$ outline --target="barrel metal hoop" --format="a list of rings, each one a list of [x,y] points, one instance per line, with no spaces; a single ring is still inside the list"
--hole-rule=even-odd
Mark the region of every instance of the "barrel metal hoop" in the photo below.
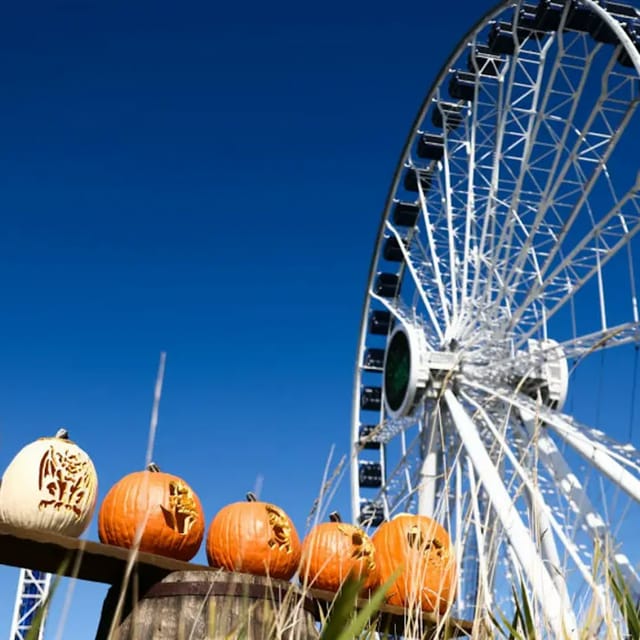
[[[153,585],[140,596],[144,599],[183,596],[195,596],[206,597],[217,596],[240,597],[259,600],[270,600],[281,605],[287,594],[281,587],[275,587],[266,585],[241,583],[194,581],[184,582],[159,582]],[[317,615],[317,606],[314,600],[309,597],[301,598],[294,593],[292,603],[302,598],[302,606],[308,612]]]

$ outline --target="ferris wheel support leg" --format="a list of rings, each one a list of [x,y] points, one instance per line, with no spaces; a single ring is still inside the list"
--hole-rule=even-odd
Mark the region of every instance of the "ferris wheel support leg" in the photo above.
[[[519,395],[506,394],[499,392],[495,395],[519,410],[537,414],[538,418],[594,467],[637,502],[640,503],[640,479],[631,473],[612,457],[606,446],[594,440],[559,413],[545,407],[536,405],[530,400]],[[477,386],[485,391],[491,391],[487,387]]]
[[[528,487],[525,493],[532,520],[535,524],[543,557],[547,564],[550,570],[551,576],[559,592],[566,601],[570,603],[570,598],[565,578],[561,569],[561,562],[557,547],[550,522],[546,513],[540,509],[536,507],[536,502]],[[534,428],[534,416],[525,414],[521,414],[522,420],[528,433],[532,435]]]
[[[575,427],[551,412],[547,411],[540,414],[543,421],[593,466],[599,470],[637,502],[640,502],[640,480],[615,461],[602,446],[595,444]]]
[[[608,529],[602,517],[594,507],[581,484],[558,449],[555,443],[548,435],[543,432],[536,434],[536,422],[540,420],[529,411],[519,408],[523,424],[529,438],[537,437],[538,443],[538,449],[541,460],[549,470],[563,495],[567,498],[569,506],[577,517],[575,526],[583,526],[594,544],[600,544],[606,552],[610,545],[608,538]],[[616,553],[614,557],[626,583],[636,598],[640,597],[640,580],[631,562],[627,556],[621,553]]]
[[[438,467],[438,460],[440,452],[439,441],[436,431],[431,423],[430,428],[426,425],[432,421],[429,416],[425,416],[423,430],[424,442],[422,456],[423,461],[420,471],[418,493],[418,514],[425,515],[433,518],[435,516]]]
[[[418,512],[421,515],[425,515],[430,517],[434,517],[435,507],[435,499],[437,471],[437,452],[433,451],[429,451],[423,460],[420,475],[419,495],[418,500],[419,505]]]
[[[471,507],[473,515],[473,520],[478,549],[486,549],[486,540],[482,525],[484,519],[478,498],[479,491],[477,486],[473,464],[467,456],[466,459],[467,474],[469,478]],[[482,552],[478,552],[479,578],[479,583],[481,596],[477,600],[485,605],[487,611],[491,611],[493,607],[493,599],[492,590],[490,587],[490,570],[486,563],[486,554]]]
[[[499,473],[489,455],[481,439],[476,426],[463,406],[450,389],[446,389],[444,397],[461,440],[481,482],[501,523],[508,541],[523,571],[530,583],[533,591],[556,638],[578,640],[577,626],[574,614],[567,600],[563,600],[539,555],[528,529],[520,517]]]

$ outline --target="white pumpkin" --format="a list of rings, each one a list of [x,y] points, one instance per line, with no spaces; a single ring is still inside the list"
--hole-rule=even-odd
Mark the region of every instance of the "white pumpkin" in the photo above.
[[[0,521],[18,527],[79,537],[88,527],[96,505],[97,491],[97,475],[92,461],[84,451],[69,439],[66,430],[60,429],[55,437],[41,438],[25,446],[12,460],[5,472],[0,485]]]

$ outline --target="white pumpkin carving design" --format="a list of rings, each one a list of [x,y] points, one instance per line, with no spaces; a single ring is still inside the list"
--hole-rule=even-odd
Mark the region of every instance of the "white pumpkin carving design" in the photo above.
[[[41,438],[27,445],[16,455],[7,468],[0,484],[0,521],[13,526],[61,534],[76,537],[80,536],[88,526],[96,506],[97,490],[97,475],[93,464],[87,453],[70,440],[66,430],[60,428],[55,437]]]

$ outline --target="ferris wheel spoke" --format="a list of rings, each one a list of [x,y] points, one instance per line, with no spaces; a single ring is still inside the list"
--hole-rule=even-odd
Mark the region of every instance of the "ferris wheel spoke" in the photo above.
[[[370,299],[377,301],[399,321],[405,324],[410,324],[414,322],[414,314],[405,302],[400,298],[389,299],[379,295],[373,291],[369,291]],[[438,344],[437,340],[438,334],[436,328],[439,325],[435,325],[431,331],[431,327],[424,325],[424,330],[429,339],[426,344],[428,348],[433,349],[433,344]]]
[[[487,244],[491,218],[489,211],[491,199],[496,197],[495,181],[497,162],[493,150],[497,142],[494,138],[494,127],[490,124],[496,120],[502,108],[503,99],[503,82],[498,83],[497,96],[481,91],[480,74],[476,73],[475,89],[479,99],[473,101],[472,107],[469,139],[472,143],[469,154],[474,170],[469,186],[469,193],[473,195],[473,208],[468,212],[473,216],[474,226],[478,227],[478,217],[482,218],[478,236],[474,236],[472,249],[476,260],[471,286],[470,300],[477,300],[483,281],[483,270],[480,263],[480,256],[486,255],[485,248]],[[478,211],[485,200],[484,215],[478,216]],[[496,133],[500,137],[500,130]],[[484,163],[491,163],[488,167]]]
[[[458,314],[457,270],[457,256],[455,244],[456,234],[454,227],[453,216],[454,218],[452,198],[451,171],[449,157],[449,153],[444,153],[441,161],[442,163],[444,179],[444,194],[443,203],[446,222],[448,246],[449,288],[449,297],[451,308],[451,316],[454,320]],[[446,133],[445,135],[445,145],[446,143]]]
[[[547,188],[553,185],[548,193],[542,194],[537,216],[532,225],[532,234],[541,240],[541,246],[548,248],[541,270],[545,282],[536,281],[521,283],[524,271],[520,268],[513,270],[514,275],[507,282],[512,290],[533,284],[524,301],[514,313],[511,319],[512,327],[518,321],[532,300],[543,293],[548,284],[562,269],[566,269],[568,259],[557,261],[557,256],[562,252],[565,241],[582,211],[586,211],[595,225],[603,229],[602,220],[596,222],[589,205],[589,198],[602,173],[606,170],[606,164],[635,112],[638,103],[637,99],[630,102],[621,119],[617,108],[611,107],[609,114],[605,108],[606,96],[602,96],[594,109],[588,123],[577,138],[571,150],[561,150],[568,156],[558,175],[550,174]],[[636,183],[618,203],[615,198],[605,223],[620,210],[627,200],[638,191]],[[570,191],[562,193],[561,188],[569,184],[565,180],[570,169],[576,171],[575,183]],[[596,238],[592,231],[582,238],[581,244],[583,249]],[[556,211],[554,206],[562,201],[563,206],[570,205],[570,211],[565,214]],[[591,131],[591,127],[600,120],[604,121],[602,132]],[[546,221],[547,212],[551,209],[557,222]],[[587,165],[595,166],[587,175],[580,161]],[[574,195],[578,197],[572,205],[566,200]],[[574,259],[578,257],[574,248],[571,253]],[[597,142],[591,143],[589,136],[597,138]],[[615,56],[609,64],[615,63]],[[618,108],[617,99],[613,105]],[[584,260],[588,256],[578,256]],[[593,245],[588,248],[593,252]]]
[[[595,353],[631,344],[635,344],[640,347],[640,320],[635,320],[587,334],[575,337],[559,343],[552,343],[546,346],[542,345],[534,351],[520,351],[516,356],[507,358],[503,360],[496,360],[493,364],[494,370],[504,372],[505,377],[510,372],[515,370],[520,371],[525,375],[529,371],[539,368],[545,362],[557,362],[559,353],[566,360],[574,362],[573,369],[577,366],[581,360]]]
[[[541,283],[535,283],[524,301],[513,314],[510,321],[512,325],[517,316],[521,316],[534,299],[543,298],[547,304],[545,320],[550,318],[587,283],[595,276],[601,277],[603,268],[640,230],[640,200],[637,195],[640,190],[640,173],[637,182],[631,190],[603,216]],[[541,321],[537,321],[528,329],[518,336],[516,347],[520,348],[541,327]],[[621,209],[628,204],[628,210],[623,214]]]
[[[466,147],[466,193],[462,267],[460,308],[463,314],[467,311],[468,301],[470,297],[469,284],[469,270],[472,259],[472,246],[476,245],[475,194],[474,185],[476,168],[475,164],[476,152],[476,128],[469,125],[469,119],[465,118],[462,140],[462,144]],[[477,101],[473,101],[471,107],[471,121],[476,122],[478,106]],[[476,92],[478,92],[478,74],[476,74]]]
[[[486,492],[520,565],[531,584],[532,590],[539,602],[543,604],[550,623],[557,637],[577,638],[576,621],[568,603],[563,601],[544,564],[539,557],[536,547],[511,497],[504,486],[500,473],[489,456],[473,421],[451,390],[447,389],[444,393],[444,398],[464,447]]]
[[[431,214],[425,196],[421,181],[418,181],[419,199],[427,240],[428,249],[431,255],[431,262],[440,299],[441,309],[447,329],[451,321],[449,301],[447,297],[440,267],[440,258],[435,251],[437,246],[433,234],[434,225],[431,219]]]
[[[522,227],[519,217],[514,216],[517,212],[517,205],[520,201],[525,179],[529,171],[529,162],[536,143],[536,138],[551,91],[552,81],[546,86],[546,91],[542,94],[543,78],[546,72],[547,54],[555,37],[550,36],[546,40],[539,53],[539,62],[536,68],[535,78],[527,74],[527,80],[531,83],[530,96],[530,104],[512,110],[513,123],[518,129],[511,134],[516,136],[516,140],[506,152],[514,155],[518,146],[523,147],[520,157],[516,157],[517,169],[517,175],[512,190],[511,199],[507,215],[494,250],[496,263],[504,265],[501,275],[501,279],[504,284],[509,264],[512,259],[511,255],[514,237],[514,227],[516,222]],[[552,77],[556,73],[559,66],[557,59],[551,72]],[[500,301],[504,288],[499,289],[497,300]]]
[[[441,344],[444,339],[444,335],[436,314],[427,293],[427,288],[423,280],[418,273],[415,264],[416,260],[412,256],[398,230],[387,220],[385,225],[389,232],[394,236],[402,254],[404,262],[413,280],[415,286],[419,294],[431,323],[432,327],[439,339]]]
[[[546,85],[545,94],[536,116],[536,122],[529,147],[530,153],[523,164],[519,179],[519,187],[515,201],[522,201],[520,194],[525,175],[529,178],[529,188],[540,202],[547,200],[550,190],[554,184],[553,177],[562,158],[569,135],[573,129],[573,120],[579,105],[591,68],[592,62],[600,46],[595,47],[586,54],[575,50],[570,41],[565,47],[566,32],[559,28],[556,41],[559,49],[558,55],[554,59],[550,77]],[[497,299],[498,303],[504,298],[515,279],[519,278],[533,241],[542,226],[546,214],[535,207],[530,207],[535,216],[529,223],[529,229],[508,273],[502,274],[505,284]],[[574,87],[567,72],[567,67],[573,71],[579,71],[579,78]],[[540,131],[550,138],[549,142],[538,141]],[[541,153],[532,161],[531,154],[536,145]],[[557,133],[554,127],[561,123],[561,134]],[[559,104],[548,105],[552,96]],[[546,174],[547,180],[544,188],[540,183]],[[573,34],[573,40],[579,40],[580,34]],[[565,113],[560,111],[561,107],[569,107]],[[561,21],[566,21],[566,11]],[[531,199],[531,194],[527,194],[527,200]]]
[[[557,145],[557,154],[549,171],[544,191],[540,195],[540,207],[532,228],[537,229],[539,224],[545,217],[549,209],[553,209],[570,170],[578,166],[581,158],[590,163],[597,162],[596,167],[589,182],[581,186],[580,191],[582,195],[556,239],[560,244],[566,236],[580,207],[586,200],[593,186],[606,164],[636,108],[636,102],[629,102],[621,118],[619,112],[620,106],[616,94],[620,92],[619,85],[614,88],[602,83],[600,96],[596,101],[583,127],[577,131],[573,119],[569,119],[564,125],[563,133]],[[575,90],[570,116],[574,115],[585,88],[597,47],[585,58],[583,73]],[[613,54],[610,58],[604,76],[609,77],[616,62],[616,58]],[[552,247],[543,269],[545,271],[553,259],[557,250]],[[567,148],[567,140],[570,133],[577,134],[572,147]],[[605,130],[596,130],[595,125],[605,123]],[[615,125],[609,122],[610,118],[620,120]],[[560,168],[559,165],[563,155],[566,159]],[[561,220],[566,216],[555,214]],[[606,108],[608,99],[612,104]],[[629,75],[629,83],[633,79]],[[591,139],[597,139],[592,144]]]
[[[495,256],[495,243],[499,224],[496,209],[497,202],[499,197],[501,182],[501,172],[503,168],[502,150],[505,144],[506,126],[507,119],[511,110],[511,94],[515,85],[515,76],[518,64],[519,54],[519,49],[512,59],[503,77],[508,76],[505,89],[504,83],[499,83],[498,96],[496,102],[496,135],[492,150],[493,161],[490,175],[489,190],[484,215],[484,220],[479,249],[480,255]],[[484,290],[477,292],[480,297],[486,301],[491,299],[492,279],[496,271],[496,265],[487,270],[484,285]]]
[[[623,346],[629,344],[640,345],[640,321],[637,320],[625,323],[562,342],[559,346],[565,358],[578,361],[593,353],[607,349]],[[543,353],[546,348],[542,348]]]
[[[498,387],[514,377],[524,378],[548,365],[555,366],[565,361],[573,363],[571,371],[575,370],[582,360],[595,353],[627,345],[633,344],[640,349],[640,319],[611,327],[588,334],[577,336],[563,342],[548,341],[548,344],[538,343],[535,349],[520,350],[514,355],[493,359],[491,377]],[[481,359],[478,367],[471,361],[464,367],[463,376],[466,381],[480,381],[486,377],[486,366]]]
[[[496,128],[499,135],[496,139],[494,153],[494,167],[491,183],[491,192],[488,211],[493,217],[487,255],[491,257],[492,269],[487,274],[485,293],[486,301],[495,299],[495,292],[503,289],[503,283],[498,274],[503,278],[510,258],[511,243],[506,240],[513,231],[511,213],[514,208],[511,203],[520,199],[513,194],[521,191],[528,154],[535,140],[531,130],[538,115],[541,96],[542,79],[545,74],[548,51],[555,37],[553,33],[543,39],[541,44],[534,37],[535,48],[519,47],[512,56],[510,68],[504,75],[506,86],[504,92],[506,107],[499,109],[499,118]],[[508,205],[499,209],[500,200],[508,200]]]
[[[543,280],[539,278],[534,281],[526,298],[513,314],[510,321],[513,327],[515,316],[522,316],[534,300],[543,299],[546,305],[544,317],[533,322],[517,336],[516,348],[522,347],[530,337],[537,333],[546,322],[569,301],[575,297],[576,293],[595,277],[598,279],[598,301],[602,331],[606,331],[606,299],[602,288],[603,268],[623,248],[628,247],[630,242],[640,229],[640,201],[638,197],[640,178],[639,174],[639,182],[615,205],[605,215],[574,247]],[[637,317],[637,300],[630,295],[630,311]],[[635,288],[634,274],[632,267],[629,271],[629,278]],[[621,208],[628,204],[627,210],[623,215]]]

